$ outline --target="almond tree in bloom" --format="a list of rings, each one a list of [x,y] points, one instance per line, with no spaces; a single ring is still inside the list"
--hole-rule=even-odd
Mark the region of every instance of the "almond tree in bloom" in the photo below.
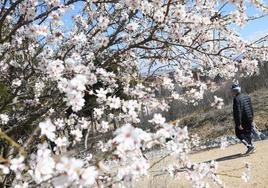
[[[258,72],[258,63],[267,60],[267,36],[252,42],[243,40],[236,29],[259,17],[247,16],[246,7],[253,6],[262,13],[259,18],[268,14],[267,6],[258,0],[245,1],[241,0],[224,1],[220,0],[198,0],[192,1],[174,0],[23,0],[2,0],[0,4],[0,121],[1,125],[0,134],[0,162],[1,186],[22,187],[111,187],[115,185],[124,185],[128,187],[141,177],[151,174],[149,160],[144,155],[145,151],[156,145],[164,148],[177,157],[177,163],[168,172],[173,176],[185,171],[186,176],[194,187],[207,187],[204,177],[212,179],[214,183],[221,184],[214,162],[195,164],[189,160],[188,155],[191,149],[191,141],[186,128],[170,125],[161,114],[156,114],[149,122],[151,126],[150,130],[145,130],[141,120],[141,115],[147,112],[164,111],[168,109],[168,103],[172,100],[180,100],[189,103],[195,103],[202,99],[205,91],[211,88],[205,81],[193,79],[192,67],[198,68],[201,74],[212,79],[217,76],[227,79],[234,77],[237,73],[250,76]],[[174,80],[164,75],[159,77],[159,81],[150,81],[158,69],[172,67],[174,71]],[[156,97],[156,91],[161,86],[170,91],[170,96],[163,98]],[[236,8],[231,11],[221,11],[230,4]],[[146,75],[140,77],[141,67],[146,67]],[[84,150],[87,156],[79,155],[77,148]],[[183,92],[177,93],[175,85],[183,88]]]

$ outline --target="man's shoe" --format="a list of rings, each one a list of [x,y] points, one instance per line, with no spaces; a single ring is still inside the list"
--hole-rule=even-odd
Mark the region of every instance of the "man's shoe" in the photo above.
[[[260,135],[261,140],[265,140],[266,139],[266,135],[262,133]]]
[[[251,154],[255,152],[255,147],[253,146],[248,146],[248,149],[245,154]]]

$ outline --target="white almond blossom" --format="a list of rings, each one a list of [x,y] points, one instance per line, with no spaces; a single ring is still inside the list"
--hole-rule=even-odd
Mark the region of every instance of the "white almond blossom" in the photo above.
[[[30,185],[26,182],[22,183],[24,184],[17,184],[13,187],[16,188],[28,188],[29,186]]]
[[[0,120],[1,124],[7,124],[9,120],[9,116],[6,114],[0,114]]]
[[[156,138],[159,139],[163,142],[165,142],[166,137],[167,138],[171,138],[174,137],[175,132],[174,127],[173,125],[169,124],[164,124],[162,128],[157,131],[155,135],[156,135]]]
[[[138,23],[134,22],[133,23],[129,23],[126,27],[128,30],[132,31],[136,31],[138,29],[139,25]]]
[[[128,181],[130,179],[134,179],[134,180],[139,177],[145,175],[147,175],[149,167],[150,167],[147,161],[143,158],[138,158],[138,160],[137,160],[129,166],[124,168],[120,168],[117,174],[117,179],[119,180]]]
[[[211,105],[211,106],[216,108],[217,109],[222,109],[222,108],[224,105],[223,99],[216,96],[214,96],[214,101]]]
[[[81,110],[85,103],[84,96],[85,95],[81,92],[74,90],[70,90],[70,92],[69,90],[67,94],[66,92],[66,97],[67,105],[72,107],[72,110],[76,112],[80,110]]]
[[[64,66],[62,61],[60,60],[56,60],[54,61],[50,61],[47,66],[47,73],[51,79],[52,78],[53,80],[57,80],[60,79],[62,75],[64,70]]]
[[[69,143],[68,138],[66,137],[58,137],[55,141],[55,145],[56,143],[57,147],[61,148],[65,148],[68,147]]]
[[[35,180],[35,181],[39,183],[43,181],[45,181],[53,177],[55,168],[55,163],[53,158],[49,156],[46,156],[42,157],[38,157],[37,160],[36,164],[34,166],[32,176]]]
[[[49,139],[53,141],[55,139],[56,135],[55,133],[56,129],[55,125],[52,123],[50,119],[48,119],[44,121],[39,123],[39,126],[41,130],[41,135],[44,135]]]
[[[70,182],[79,180],[79,177],[82,172],[82,167],[84,163],[82,160],[73,158],[62,157],[59,163],[56,164],[56,168],[59,172],[64,173],[66,173],[67,177],[67,180],[70,181]]]
[[[101,16],[98,21],[99,21],[99,25],[101,29],[101,30],[105,30],[107,27],[109,23],[109,18]]]
[[[135,128],[129,124],[127,124],[116,130],[115,135],[116,135],[113,141],[117,146],[117,149],[123,152],[126,151],[138,149],[141,147],[143,142],[147,142],[151,140],[151,138],[150,134],[147,133],[141,129],[137,128]]]
[[[74,135],[75,141],[79,142],[80,141],[81,141],[82,136],[83,138],[82,131],[79,129],[75,129],[71,131],[71,134]]]
[[[58,129],[63,129],[65,127],[65,123],[63,119],[59,118],[60,119],[56,119],[54,122],[54,123]]]
[[[171,79],[167,77],[163,77],[163,86],[168,89],[173,90],[174,88],[174,84],[173,84]]]
[[[0,164],[0,170],[1,170],[3,174],[9,174],[10,172],[10,170],[7,166]]]
[[[96,90],[96,95],[100,101],[102,101],[106,100],[106,96],[108,92],[106,92],[108,91],[103,89],[103,88],[98,89],[100,90]]]
[[[21,86],[22,82],[20,79],[16,78],[16,79],[12,81],[12,85],[13,87],[17,87]]]
[[[41,80],[35,83],[35,96],[38,97],[42,94],[41,93],[45,86],[44,82],[42,82]]]
[[[126,100],[128,101],[123,101],[123,105],[122,108],[124,112],[131,111],[135,111],[136,109],[140,109],[141,105],[137,102],[139,101],[133,100]]]
[[[95,115],[97,119],[101,118],[102,114],[104,113],[103,109],[99,108],[95,108],[94,111],[94,115]]]
[[[156,114],[158,113],[154,114],[154,116],[152,120],[149,120],[150,123],[153,123],[159,125],[163,125],[165,123],[166,119],[164,117],[163,118],[161,114]]]
[[[186,126],[182,128],[178,127],[176,130],[176,137],[179,141],[183,141],[184,140],[189,139],[188,130],[187,126]]]
[[[108,131],[110,127],[109,124],[109,122],[103,121],[100,123],[100,129],[99,127],[100,131],[99,129],[100,132],[104,132],[104,133]]]
[[[119,97],[114,97],[116,96],[110,97],[110,95],[107,99],[107,103],[111,109],[119,109],[121,106],[121,101]]]
[[[86,76],[84,75],[78,74],[67,83],[67,81],[61,80],[62,82],[65,86],[66,87],[62,86],[62,91],[66,93],[66,96],[65,101],[67,102],[67,106],[71,106],[73,111],[77,112],[78,111],[82,109],[85,103],[84,95],[84,91],[86,90],[85,84],[86,84],[88,80]]]
[[[98,176],[98,172],[95,167],[91,166],[89,167],[88,167],[82,172],[82,176],[80,177],[82,177],[81,184],[84,186],[89,186],[94,184],[96,180],[96,179]]]
[[[91,122],[86,120],[84,117],[80,120],[79,119],[79,123],[82,129],[88,129],[91,124]]]
[[[25,168],[25,164],[24,163],[25,157],[21,156],[17,157],[19,158],[15,158],[11,159],[10,164],[10,168],[9,166],[10,170],[11,170],[16,173],[16,177],[18,180],[21,176],[21,174]]]

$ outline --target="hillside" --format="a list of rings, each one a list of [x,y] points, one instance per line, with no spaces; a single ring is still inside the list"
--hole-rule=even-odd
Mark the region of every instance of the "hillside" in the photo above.
[[[187,116],[180,121],[180,125],[184,126],[188,126],[190,132],[198,134],[201,138],[203,140],[215,138],[220,136],[229,135],[234,135],[234,126],[232,112],[232,104],[227,105],[223,107],[225,108],[218,110],[211,110],[207,112],[198,112]],[[268,129],[268,89],[262,89],[250,94],[252,100],[255,116],[254,120],[260,130],[264,130]]]

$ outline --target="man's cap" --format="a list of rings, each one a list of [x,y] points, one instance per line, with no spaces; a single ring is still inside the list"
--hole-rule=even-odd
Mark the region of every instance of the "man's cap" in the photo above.
[[[240,85],[237,83],[233,83],[231,87],[231,89],[240,89]]]

